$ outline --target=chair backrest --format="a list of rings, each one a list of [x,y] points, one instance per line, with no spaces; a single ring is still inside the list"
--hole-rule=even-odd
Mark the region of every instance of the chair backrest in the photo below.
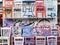
[[[36,45],[46,45],[46,37],[44,36],[36,36],[36,40],[35,38],[36,42]]]
[[[57,36],[47,36],[47,45],[57,45]]]
[[[14,3],[14,0],[4,0],[3,2],[3,6],[6,6],[4,7],[8,6],[12,7]]]
[[[21,37],[17,36],[19,37],[14,37],[14,45],[24,45],[24,37]]]

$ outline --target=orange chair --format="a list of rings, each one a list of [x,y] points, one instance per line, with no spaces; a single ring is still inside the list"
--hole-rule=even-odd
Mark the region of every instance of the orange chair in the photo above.
[[[5,7],[3,6],[2,12],[3,14],[3,18],[11,18],[12,16],[12,7]]]

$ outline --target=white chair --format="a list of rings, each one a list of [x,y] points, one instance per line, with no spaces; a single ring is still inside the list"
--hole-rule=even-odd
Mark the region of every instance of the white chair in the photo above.
[[[47,36],[47,45],[57,45],[57,36]]]
[[[46,45],[46,37],[44,36],[36,36],[36,45]]]
[[[14,37],[14,45],[24,45],[24,37]]]

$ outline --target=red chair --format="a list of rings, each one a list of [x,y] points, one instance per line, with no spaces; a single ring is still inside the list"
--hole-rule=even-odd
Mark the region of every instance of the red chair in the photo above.
[[[37,0],[36,1],[35,3],[36,7],[36,17],[39,18],[37,17],[41,18],[45,18],[46,16],[46,11],[44,3],[44,0],[39,0],[41,1]]]
[[[34,36],[25,36],[25,40],[24,45],[34,45]]]

